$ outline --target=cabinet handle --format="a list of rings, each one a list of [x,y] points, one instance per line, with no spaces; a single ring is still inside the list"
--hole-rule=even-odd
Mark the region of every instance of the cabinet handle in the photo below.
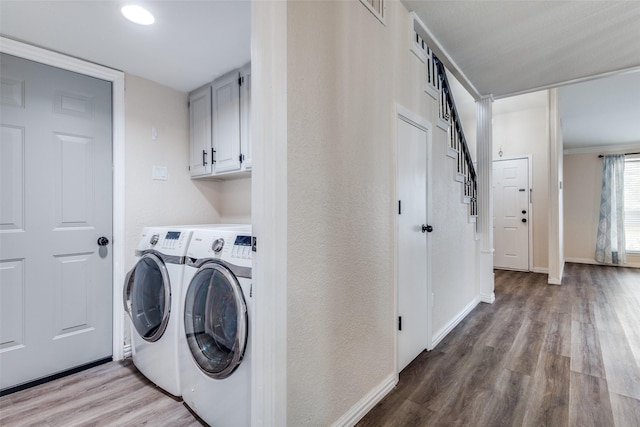
[[[216,163],[215,156],[216,150],[212,149],[214,148],[212,146],[211,152],[212,164],[215,163]]]
[[[206,157],[207,155],[206,150],[203,150],[202,157],[202,162],[203,166],[206,166],[207,164]]]

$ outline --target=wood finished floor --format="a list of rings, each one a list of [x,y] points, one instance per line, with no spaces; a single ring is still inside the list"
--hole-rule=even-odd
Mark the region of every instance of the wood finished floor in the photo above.
[[[96,426],[132,427],[137,426],[171,426],[200,427],[206,425],[194,416],[180,400],[163,392],[136,370],[131,361],[112,362],[0,398],[0,427],[24,426],[53,427]]]
[[[496,272],[496,300],[494,304],[481,304],[431,352],[424,352],[402,372],[398,386],[360,422],[358,426],[615,426],[640,426],[640,270],[622,269],[573,264],[566,264],[563,286],[546,285],[546,275],[500,271]],[[180,401],[164,393],[147,380],[128,361],[108,363],[49,383],[0,398],[0,426],[203,426]]]
[[[562,286],[546,285],[547,275],[496,270],[495,304],[480,304],[432,352],[424,352],[401,373],[398,385],[359,422],[358,427],[387,426],[555,426],[640,427],[640,270],[573,264],[566,264]]]

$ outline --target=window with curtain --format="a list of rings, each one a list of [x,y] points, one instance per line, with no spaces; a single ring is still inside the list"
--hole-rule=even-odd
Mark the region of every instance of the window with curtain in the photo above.
[[[630,157],[625,159],[624,180],[624,201],[625,219],[624,224],[626,243],[626,252],[640,252],[640,156]]]
[[[624,176],[626,163],[624,154],[617,155],[605,155],[603,159],[603,168],[600,213],[596,242],[595,260],[600,263],[621,265],[626,263],[625,222],[625,205]]]

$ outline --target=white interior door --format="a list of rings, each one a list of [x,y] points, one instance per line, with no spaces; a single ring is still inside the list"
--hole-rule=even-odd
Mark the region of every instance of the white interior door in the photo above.
[[[112,240],[112,83],[3,54],[0,62],[1,86],[0,126],[2,131],[0,149],[1,208],[0,213],[0,388],[5,389],[112,356],[112,266],[111,243],[99,247],[100,236]]]
[[[527,157],[522,159],[499,160],[493,162],[494,217],[494,267],[500,268],[529,271],[529,249],[530,205],[529,166]]]
[[[398,284],[397,297],[398,310],[397,359],[398,372],[403,369],[428,346],[429,311],[428,296],[428,262],[427,233],[423,231],[423,225],[427,225],[427,175],[428,131],[398,117],[397,124],[397,192],[398,196],[397,237],[397,280]]]

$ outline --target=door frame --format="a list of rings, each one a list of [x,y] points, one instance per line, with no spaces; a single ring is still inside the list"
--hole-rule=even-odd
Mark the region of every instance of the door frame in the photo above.
[[[125,222],[124,207],[124,187],[125,107],[125,76],[124,72],[116,70],[62,54],[0,36],[0,52],[51,66],[104,80],[112,83],[112,123],[113,203],[112,245],[113,255],[112,276],[113,308],[112,356],[114,360],[120,360],[124,358],[124,312],[123,305],[118,303],[122,297],[122,286],[124,282],[124,243],[125,239],[124,226]]]
[[[526,159],[528,167],[528,174],[527,176],[529,189],[528,208],[529,216],[528,225],[528,270],[529,272],[533,271],[533,227],[534,221],[533,208],[533,193],[532,154],[527,155],[511,156],[495,158],[491,161],[493,166],[493,162],[500,161],[517,160]],[[492,174],[493,172],[493,167],[492,168]],[[491,231],[493,234],[493,229]]]
[[[403,121],[424,131],[427,135],[426,184],[426,224],[433,218],[432,211],[432,154],[433,128],[431,122],[396,102],[393,125],[395,142],[394,147],[394,178],[396,182],[394,189],[394,198],[391,204],[394,221],[394,292],[394,316],[393,320],[394,330],[394,370],[398,376],[398,331],[396,321],[398,317],[398,293],[399,289],[398,278],[398,225],[397,204],[398,196],[397,192],[398,154],[398,121]],[[432,239],[426,238],[427,266],[427,276],[426,280],[427,294],[427,323],[425,340],[426,350],[433,350],[433,333],[432,329],[433,317],[432,266]]]

